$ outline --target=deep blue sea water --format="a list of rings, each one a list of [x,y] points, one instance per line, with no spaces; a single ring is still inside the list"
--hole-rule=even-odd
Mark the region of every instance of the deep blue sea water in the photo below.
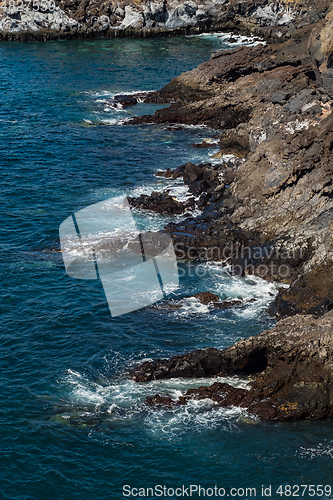
[[[218,37],[200,37],[136,40],[128,39],[24,44],[3,42],[0,46],[0,91],[1,225],[0,230],[1,312],[0,500],[110,500],[123,498],[122,485],[148,488],[158,484],[173,488],[192,484],[204,487],[255,487],[261,499],[261,485],[273,484],[273,491],[281,484],[332,484],[333,426],[332,422],[265,423],[250,418],[238,409],[217,409],[206,401],[173,410],[148,409],[143,402],[147,394],[168,393],[177,396],[190,387],[213,382],[177,380],[135,384],[123,375],[131,366],[144,360],[167,356],[209,346],[222,348],[274,325],[265,308],[276,290],[275,285],[257,280],[230,278],[214,263],[205,263],[203,278],[194,277],[185,263],[178,263],[182,273],[179,289],[172,295],[180,297],[206,290],[218,293],[222,298],[242,297],[246,304],[238,309],[213,312],[193,300],[184,300],[180,311],[164,311],[148,308],[114,318],[110,315],[100,281],[74,280],[66,275],[59,249],[59,225],[72,213],[96,202],[125,193],[137,194],[167,187],[179,196],[184,196],[184,189],[180,182],[159,179],[153,175],[158,170],[177,167],[187,161],[207,161],[216,150],[199,150],[190,145],[212,135],[214,131],[192,127],[174,130],[159,126],[128,126],[122,121],[131,115],[154,112],[155,106],[142,104],[126,110],[112,110],[106,100],[114,94],[159,89],[173,77],[207,59],[210,53],[224,45]],[[162,227],[167,221],[158,216],[136,214],[138,226],[146,229]],[[245,494],[234,498],[251,498]]]

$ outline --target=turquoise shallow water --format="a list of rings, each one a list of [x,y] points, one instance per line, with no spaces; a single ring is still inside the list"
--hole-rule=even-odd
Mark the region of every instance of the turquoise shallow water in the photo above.
[[[273,325],[264,309],[275,292],[274,285],[255,280],[232,279],[222,274],[218,266],[207,263],[202,278],[195,277],[185,264],[179,263],[182,274],[180,288],[173,294],[180,297],[209,289],[224,298],[240,297],[248,301],[241,309],[213,312],[194,301],[184,300],[181,310],[167,312],[149,308],[116,318],[111,318],[100,281],[77,281],[66,276],[59,251],[58,228],[62,221],[72,213],[88,205],[122,193],[137,194],[168,186],[179,195],[184,193],[182,186],[153,177],[157,170],[175,167],[187,161],[208,161],[207,150],[194,149],[191,145],[214,132],[198,128],[171,130],[158,126],[127,126],[121,121],[133,114],[153,112],[154,106],[140,104],[134,109],[112,111],[107,104],[106,99],[114,94],[160,88],[174,76],[197,65],[223,44],[215,36],[170,39],[86,41],[0,45],[0,123],[1,187],[0,268],[1,358],[0,498],[18,500],[123,499],[122,486],[149,487],[159,484],[175,488],[182,485],[199,484],[204,487],[256,487],[259,495],[262,484],[332,484],[333,426],[331,422],[275,424],[250,420],[237,409],[213,409],[208,401],[172,411],[148,410],[143,403],[145,396],[165,392],[177,396],[188,387],[212,382],[177,380],[139,385],[127,380],[124,374],[135,363],[207,346],[224,347]],[[158,217],[136,214],[137,223],[143,229],[162,227],[165,221]]]

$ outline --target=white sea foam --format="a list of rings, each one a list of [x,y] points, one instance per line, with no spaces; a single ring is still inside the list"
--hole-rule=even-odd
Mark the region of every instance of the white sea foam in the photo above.
[[[119,192],[112,189],[103,189],[95,193],[93,201],[108,197],[117,200],[123,199],[125,195],[131,197],[138,197],[141,195],[150,195],[153,191],[162,192],[168,192],[169,196],[174,196],[179,202],[185,202],[190,195],[188,188],[184,183],[181,178],[172,180],[173,179],[156,178],[155,183],[150,184],[140,185],[134,188],[126,190],[124,194],[119,196]],[[184,215],[166,216],[146,210],[132,210],[132,214],[136,222],[138,222],[142,231],[155,231],[163,229],[168,222],[173,221],[175,222],[184,220]],[[200,212],[194,212],[191,213],[195,215]]]
[[[266,308],[268,304],[277,293],[278,288],[283,286],[279,283],[267,281],[257,276],[239,277],[230,275],[228,265],[224,262],[211,262],[196,263],[188,264],[188,268],[187,273],[191,276],[197,276],[202,278],[206,285],[206,289],[216,294],[224,301],[229,301],[237,299],[243,301],[243,306],[233,309],[235,314],[246,317],[255,315]],[[203,291],[202,289],[197,291]]]
[[[103,110],[105,112],[114,112],[112,111],[119,112],[123,112],[124,110],[120,103],[115,103],[117,104],[110,106],[112,105],[105,106]]]
[[[127,91],[122,89],[123,90],[116,91],[118,90],[112,90],[86,91],[82,91],[81,94],[86,95],[88,95],[94,97],[105,97],[112,98],[117,95],[129,95],[142,94],[146,94],[154,92],[156,90],[131,90]]]
[[[89,112],[89,115],[83,121],[86,123],[96,125],[108,125],[112,126],[116,125],[119,126],[124,124],[133,117],[132,108],[123,107],[121,103],[117,102],[113,102],[114,96],[130,95],[134,95],[138,94],[145,95],[155,91],[153,90],[131,90],[127,91],[123,90],[100,90],[98,91],[81,91],[80,96],[84,95],[92,99],[95,105],[95,110]],[[137,98],[138,103],[144,102],[144,98],[141,96]]]
[[[162,177],[158,178],[157,176],[156,180],[156,184],[148,185],[142,185],[137,187],[133,189],[128,192],[128,196],[132,196],[137,197],[142,194],[149,195],[154,191],[163,192],[168,192],[169,195],[175,197],[178,201],[182,202],[186,202],[189,196],[192,196],[187,185],[184,184],[182,178],[174,179],[166,179]]]
[[[126,121],[126,119],[122,119],[110,118],[111,119],[100,118],[100,114],[98,114],[98,118],[93,121],[89,119],[83,119],[83,123],[93,126],[104,125],[123,125]]]
[[[259,37],[247,36],[239,35],[228,32],[229,33],[221,32],[214,32],[212,33],[204,33],[197,35],[189,35],[189,37],[199,37],[209,39],[213,38],[218,39],[225,44],[231,47],[240,46],[255,46],[259,44],[263,44],[266,45],[266,42],[263,40],[257,38]],[[234,39],[234,42],[229,42],[230,38]]]
[[[332,459],[333,457],[333,441],[332,441],[328,443],[326,442],[321,442],[308,447],[300,447],[298,453],[301,458],[307,458],[314,459],[318,457],[327,457]]]
[[[156,394],[167,395],[176,400],[190,388],[195,388],[203,385],[208,386],[216,382],[225,382],[236,387],[248,389],[250,380],[234,376],[226,377],[191,379],[176,378],[167,380],[156,380],[140,384],[128,379],[121,378],[94,380],[75,370],[69,369],[60,382],[62,389],[67,395],[68,409],[62,407],[62,415],[67,424],[91,417],[97,421],[103,414],[103,423],[108,422],[113,425],[134,424],[141,420],[146,432],[157,438],[176,439],[178,435],[186,434],[189,430],[199,432],[204,429],[222,428],[228,431],[236,429],[240,422],[255,423],[256,418],[248,415],[245,409],[237,408],[221,408],[210,399],[190,401],[188,405],[171,408],[162,408],[146,407],[145,398]],[[208,289],[219,295],[222,300],[241,298],[245,304],[237,308],[233,308],[234,322],[239,322],[238,316],[256,318],[276,292],[276,285],[265,281],[257,277],[244,278],[230,277],[220,264],[215,262],[209,262],[201,265],[210,272],[205,281]],[[177,321],[188,320],[193,321],[193,315],[201,315],[214,322],[214,331],[215,343],[217,339],[216,330],[221,330],[221,347],[227,342],[233,343],[235,339],[229,339],[223,324],[228,328],[231,319],[220,314],[211,316],[210,306],[204,305],[194,298],[183,298],[181,310],[169,312],[178,316]],[[132,359],[132,365],[149,360],[143,353],[141,359]],[[304,453],[310,453],[310,450],[300,450]],[[209,332],[205,338],[209,343]],[[255,297],[255,302],[249,302]]]
[[[97,417],[104,411],[103,421],[114,423],[129,423],[134,420],[142,419],[147,432],[157,437],[164,436],[171,439],[178,434],[188,432],[189,425],[196,430],[208,428],[224,427],[228,429],[236,426],[240,417],[248,416],[244,409],[234,407],[228,408],[221,408],[209,399],[189,401],[188,405],[168,409],[154,408],[149,408],[144,403],[146,396],[151,396],[157,393],[170,395],[175,401],[190,388],[195,388],[201,386],[208,386],[216,382],[224,382],[236,387],[248,389],[249,380],[236,377],[226,377],[191,379],[183,379],[179,378],[153,381],[143,384],[138,384],[131,380],[116,380],[104,385],[90,380],[76,371],[69,369],[64,377],[60,382],[68,395],[68,410],[62,408],[62,418],[70,423],[72,418],[84,420],[87,416]]]
[[[109,403],[121,405],[125,403],[126,408],[129,404],[135,403],[139,400],[144,400],[146,396],[158,393],[167,393],[174,399],[178,399],[180,395],[184,394],[187,389],[203,386],[209,386],[216,382],[226,383],[238,388],[247,388],[251,380],[235,376],[190,379],[182,378],[178,378],[155,380],[143,384],[139,384],[129,379],[123,379],[115,380],[114,383],[103,385],[99,383],[90,381],[88,378],[76,371],[68,369],[62,383],[66,385],[70,391],[69,398],[75,400],[79,403],[83,403],[95,400],[99,403],[102,399],[105,404]],[[145,361],[141,359],[140,362]]]
[[[200,315],[208,313],[210,310],[209,306],[201,303],[197,298],[193,297],[188,297],[190,298],[184,298],[181,302],[181,307],[180,309],[175,311],[175,315],[178,316],[186,316],[194,314],[198,314]]]
[[[224,317],[220,310],[215,310],[211,304],[205,305],[195,298],[180,298],[207,290],[218,295],[222,301],[240,300],[243,304],[231,308],[232,314],[240,319],[249,319],[254,318],[266,309],[268,305],[272,300],[281,284],[267,281],[256,276],[240,277],[232,276],[229,272],[229,268],[226,262],[219,262],[209,261],[199,263],[189,262],[182,271],[182,275],[187,275],[187,286],[191,281],[191,277],[200,278],[199,285],[196,289],[179,289],[177,295],[180,299],[180,308],[176,310],[171,309],[168,313],[177,316],[181,321],[190,319],[194,315],[209,315],[213,312],[219,316],[218,321],[224,321]],[[125,242],[135,238],[137,234],[128,233],[128,228],[119,220],[108,233],[86,235],[83,241],[77,242],[76,238],[68,242],[68,249],[74,257],[78,257],[90,247],[99,248],[107,238],[120,237]],[[138,232],[162,230],[169,218],[147,211],[132,210],[132,213]],[[169,186],[174,186],[174,192],[178,190],[178,197],[186,198],[186,187],[171,180]],[[150,194],[153,189],[148,186],[142,186],[132,190],[128,195],[137,196],[142,193]],[[109,192],[109,204],[119,205],[123,200],[124,195]],[[204,283],[205,288],[201,288]]]
[[[197,125],[189,124],[177,124],[177,127],[180,127],[184,129],[196,130],[196,129],[200,130],[204,129],[206,130],[210,130],[214,133],[215,132],[216,134],[216,130],[211,128],[204,124],[195,124]]]
[[[157,411],[151,411],[145,420],[145,424],[147,431],[158,439],[166,439],[171,440],[178,439],[183,434],[188,433],[188,428],[193,432],[199,432],[205,429],[222,429],[226,431],[231,431],[237,429],[238,420],[245,416],[248,417],[246,410],[237,407],[223,408],[217,406],[213,401],[207,399],[198,401],[192,400],[187,405],[177,407],[171,410],[166,409]]]
[[[256,276],[249,276],[244,278],[232,276],[233,277],[223,277],[220,282],[217,280],[215,292],[225,300],[239,299],[243,301],[244,307],[234,309],[234,313],[238,316],[244,318],[253,317],[261,311],[263,311],[276,294],[278,289],[281,285],[277,283],[268,281]]]
[[[175,196],[180,201],[186,201],[188,194],[188,188],[180,178],[174,180],[170,179],[166,179],[161,177],[156,179],[156,184],[144,185],[139,186],[128,191],[128,196],[132,196],[137,197],[142,194],[149,195],[154,191],[165,192],[167,189],[171,196]]]
[[[106,119],[104,118],[99,121],[99,124],[104,125],[116,125],[120,126],[125,124],[129,119],[130,118],[118,119]]]

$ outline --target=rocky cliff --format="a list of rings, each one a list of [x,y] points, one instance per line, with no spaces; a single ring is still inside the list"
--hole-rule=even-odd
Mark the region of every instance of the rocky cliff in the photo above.
[[[231,252],[229,261],[236,262],[246,271],[266,267],[266,279],[283,279],[291,284],[288,290],[281,291],[275,303],[276,312],[281,316],[299,313],[321,314],[333,307],[333,287],[332,268],[333,246],[332,234],[333,220],[332,152],[333,148],[332,115],[333,94],[331,58],[332,45],[331,36],[332,12],[325,19],[290,32],[289,38],[281,43],[240,48],[230,51],[221,51],[212,55],[211,59],[194,70],[180,75],[158,93],[149,95],[150,100],[172,102],[171,106],[156,112],[154,116],[139,117],[135,122],[203,124],[222,130],[220,149],[222,154],[233,154],[242,158],[234,170],[233,182],[228,181],[222,197],[194,221],[168,228],[179,248],[216,246],[223,248],[232,243],[234,249],[241,244],[248,247],[247,255],[241,257]],[[257,256],[250,248],[261,248]],[[229,170],[222,166],[222,176]]]
[[[129,0],[2,0],[0,11],[0,38],[9,40],[28,39],[37,39],[46,40],[55,38],[136,36],[147,36],[181,34],[221,29],[238,30],[243,32],[263,35],[268,38],[279,39],[289,36],[289,32],[304,25],[317,22],[324,16],[329,5],[328,0],[286,0],[282,1],[248,0],[240,2],[236,0],[189,0],[182,2],[171,0],[153,1]]]
[[[274,329],[260,334],[223,351],[208,349],[140,365],[130,375],[138,382],[159,378],[220,376],[236,374],[253,377],[248,390],[234,388],[227,384],[218,382],[207,388],[192,389],[174,402],[169,396],[157,395],[147,398],[147,405],[171,405],[186,404],[189,399],[209,398],[222,406],[238,405],[263,418],[284,420],[303,418],[315,419],[333,416],[332,368],[333,294],[333,159],[333,63],[333,10],[327,11],[328,3],[312,4],[302,24],[294,19],[284,31],[277,25],[266,26],[266,39],[273,43],[214,53],[209,61],[171,81],[166,87],[146,98],[154,102],[171,102],[170,107],[157,111],[155,115],[136,118],[132,123],[204,124],[220,131],[221,165],[187,165],[165,175],[182,175],[191,192],[207,201],[201,215],[178,224],[171,224],[166,229],[173,237],[177,249],[184,255],[200,258],[210,248],[219,249],[218,256],[227,256],[232,268],[238,268],[242,274],[257,274],[265,278],[283,281],[290,287],[281,289],[271,309],[279,317],[293,316],[277,323]],[[225,154],[234,155],[230,163],[223,160]],[[248,26],[254,21],[251,17],[246,20]],[[291,7],[300,8],[301,2]]]

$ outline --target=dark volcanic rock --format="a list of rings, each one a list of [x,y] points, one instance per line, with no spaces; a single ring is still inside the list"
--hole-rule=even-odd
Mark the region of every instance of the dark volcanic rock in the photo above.
[[[210,203],[218,200],[222,197],[225,187],[223,180],[223,172],[218,164],[214,166],[211,163],[198,165],[188,162],[185,166],[183,173],[183,182],[189,186],[189,192],[196,196],[201,196],[198,202],[198,206],[201,210]]]
[[[157,395],[150,397],[146,397],[146,403],[150,406],[160,406],[158,405],[169,407],[173,406],[173,403],[171,397],[167,396],[161,396],[157,394]]]
[[[243,157],[247,156],[250,151],[249,134],[245,132],[243,135],[241,131],[236,131],[232,129],[227,131],[221,136],[220,143],[220,149],[222,153],[227,155],[232,154],[239,157]]]
[[[239,306],[243,305],[243,301],[238,299],[234,299],[234,300],[225,301],[217,302],[213,304],[215,309],[225,309],[237,306]]]
[[[239,163],[217,171],[211,166],[186,164],[182,177],[192,193],[202,200],[203,214],[178,224],[171,224],[165,229],[173,238],[178,255],[182,258],[228,260],[239,269],[238,275],[257,274],[267,279],[277,279],[289,283],[291,287],[281,289],[274,303],[277,316],[295,315],[279,322],[276,327],[222,351],[211,348],[140,365],[130,375],[138,382],[162,378],[227,376],[234,374],[253,377],[248,390],[236,389],[221,383],[190,390],[177,401],[167,401],[167,405],[184,404],[191,398],[200,399],[208,397],[221,406],[238,405],[261,418],[282,420],[331,418],[333,414],[333,318],[332,239],[333,217],[333,113],[333,63],[333,9],[324,20],[312,15],[313,24],[289,31],[289,37],[278,44],[222,51],[212,55],[210,61],[176,78],[154,97],[171,103],[170,107],[157,111],[153,117],[139,117],[136,122],[205,124],[221,130],[220,150],[222,154],[232,154],[239,157]],[[222,195],[208,197],[211,190],[218,179]],[[264,24],[268,11],[261,5],[256,12]],[[327,9],[329,5],[324,2],[319,9]],[[264,276],[259,272],[260,268],[266,269]]]
[[[278,92],[294,95],[308,87],[307,79],[315,78],[310,54],[307,47],[309,38],[314,26],[307,26],[293,33],[289,40],[282,43],[264,46],[260,44],[255,47],[239,47],[232,50],[222,50],[213,54],[208,62],[203,63],[193,70],[185,73],[175,78],[159,92],[154,93],[167,102],[172,102],[171,107],[156,111],[153,117],[146,116],[135,118],[132,123],[142,123],[147,122],[164,123],[205,124],[217,129],[234,129],[241,124],[249,122],[256,111],[260,113],[258,108],[267,109]],[[147,99],[152,99],[154,94],[150,94]],[[304,81],[300,79],[301,74],[305,76]]]
[[[331,8],[331,12],[327,15],[325,19],[317,23],[311,34],[308,46],[317,80],[323,90],[329,94],[332,99],[333,95],[333,68],[332,64],[333,48],[333,37],[332,33],[333,27],[333,11]]]
[[[198,180],[202,177],[204,170],[204,168],[200,165],[196,165],[190,162],[188,162],[185,166],[183,174],[183,179],[185,183],[189,185],[190,184]]]
[[[150,210],[164,215],[171,215],[182,214],[184,211],[189,210],[194,208],[194,199],[190,199],[185,203],[180,202],[175,198],[166,193],[156,192],[152,192],[151,195],[141,195],[137,198],[127,197],[128,201],[131,207],[135,208],[140,209]]]
[[[175,179],[182,176],[184,170],[184,166],[181,166],[177,168],[173,170],[172,170],[169,168],[168,167],[166,171],[159,171],[154,174],[158,177],[163,177],[168,178]]]
[[[168,407],[172,407],[180,405],[185,405],[190,399],[200,400],[209,398],[215,402],[220,406],[243,406],[248,396],[248,391],[243,389],[235,388],[225,383],[216,382],[210,386],[202,386],[198,388],[192,388],[187,390],[187,392],[176,401],[167,396],[159,396],[157,393],[155,396],[146,398],[146,403],[150,406],[157,406],[159,405]]]
[[[206,305],[211,304],[216,309],[224,309],[235,306],[241,305],[244,303],[240,300],[234,299],[236,300],[222,301],[220,300],[219,296],[211,292],[207,291],[208,292],[203,292],[195,294],[191,297],[197,298],[202,304]]]
[[[141,195],[137,198],[128,198],[130,205],[134,208],[151,210],[158,213],[165,214],[180,214],[186,211],[194,209],[196,204],[201,209],[210,203],[218,200],[222,197],[225,187],[223,180],[223,172],[220,165],[214,166],[210,163],[198,165],[189,162],[173,170],[168,169],[164,172],[160,171],[155,174],[156,176],[174,179],[182,176],[185,184],[189,186],[189,193],[201,198],[196,202],[194,197],[189,197],[186,202],[179,202],[176,198],[169,195],[168,192],[152,192],[151,195]]]
[[[223,376],[237,374],[250,375],[252,379],[249,386],[249,390],[237,389],[226,384],[216,383],[211,386],[188,390],[181,403],[185,403],[189,398],[200,399],[208,397],[221,406],[237,405],[246,408],[248,412],[266,419],[291,420],[306,418],[314,420],[333,417],[333,311],[317,319],[312,316],[296,316],[282,320],[271,330],[238,342],[233,346],[222,351],[210,348],[204,350],[177,356],[168,360],[143,363],[132,371],[131,376],[137,383],[155,379],[179,377],[210,377],[216,375]]]
[[[302,276],[298,277],[292,284],[292,286],[288,289],[281,290],[274,302],[273,310],[277,315],[282,317],[300,313],[307,314],[311,314],[319,316],[333,309],[333,265],[328,262],[324,262]]]
[[[191,378],[212,376],[218,373],[221,365],[221,352],[216,349],[208,348],[203,351],[198,351],[174,357],[169,360],[157,360],[153,362],[145,362],[134,369],[130,374],[131,378],[138,382],[144,382],[157,379],[163,379],[181,377]]]
[[[118,104],[122,107],[124,108],[135,105],[138,103],[137,98],[132,95],[115,95],[112,100],[108,101],[108,104],[114,106]]]

